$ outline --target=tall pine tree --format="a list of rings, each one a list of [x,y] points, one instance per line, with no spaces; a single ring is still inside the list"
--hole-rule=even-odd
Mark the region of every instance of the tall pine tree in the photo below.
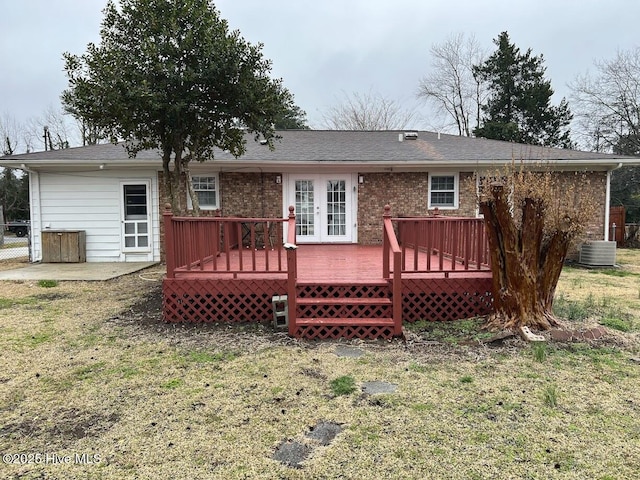
[[[571,147],[569,124],[572,118],[567,101],[563,98],[558,106],[551,105],[551,98],[554,93],[549,80],[544,77],[546,69],[543,65],[543,56],[533,56],[530,49],[523,54],[510,40],[507,32],[503,32],[494,41],[498,49],[483,63],[474,67],[474,73],[479,81],[485,82],[490,93],[487,103],[482,107],[483,114],[481,124],[474,132],[475,136],[522,143],[567,148]]]

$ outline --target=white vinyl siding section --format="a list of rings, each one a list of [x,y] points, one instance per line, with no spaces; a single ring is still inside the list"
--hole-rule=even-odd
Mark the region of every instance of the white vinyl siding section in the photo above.
[[[150,260],[159,261],[160,255],[158,183],[156,170],[105,170],[92,172],[56,173],[38,173],[32,181],[35,193],[39,197],[32,202],[32,208],[34,260],[41,260],[42,256],[41,230],[56,230],[73,229],[86,231],[86,245],[87,261],[92,262],[139,261]],[[139,255],[133,256],[123,253],[121,206],[122,202],[122,182],[132,183],[149,181],[150,187],[149,197],[151,213],[151,235],[152,249],[144,258]]]

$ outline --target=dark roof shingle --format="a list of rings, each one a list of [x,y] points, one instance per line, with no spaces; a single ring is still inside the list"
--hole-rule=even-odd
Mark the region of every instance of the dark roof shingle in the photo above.
[[[396,163],[411,162],[438,163],[449,162],[493,162],[500,163],[513,160],[572,161],[588,161],[601,160],[605,163],[613,163],[619,159],[634,160],[634,158],[617,155],[534,146],[479,138],[473,138],[419,131],[416,140],[404,139],[403,131],[347,131],[325,130],[290,130],[277,132],[281,138],[275,141],[273,150],[255,140],[252,134],[246,134],[246,153],[236,160],[230,153],[219,150],[215,153],[216,160],[244,162],[256,161],[265,162],[371,162]],[[26,164],[32,161],[51,161],[55,163],[81,161],[103,162],[125,160],[129,158],[123,144],[102,144],[90,146],[0,157],[0,163],[4,160],[20,161]],[[137,153],[137,161],[159,162],[160,156],[158,151],[148,150]],[[398,140],[401,135],[404,141]]]

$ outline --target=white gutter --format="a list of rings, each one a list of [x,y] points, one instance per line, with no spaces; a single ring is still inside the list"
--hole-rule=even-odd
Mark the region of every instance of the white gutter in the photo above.
[[[269,169],[296,168],[307,168],[314,169],[321,165],[335,167],[377,170],[389,168],[400,169],[449,168],[494,168],[506,164],[510,164],[512,160],[505,159],[483,160],[391,160],[387,159],[373,160],[286,160],[268,159],[252,160],[245,156],[238,159],[224,158],[218,158],[193,165],[194,168],[201,164],[204,168],[216,167],[241,170],[251,168]],[[133,158],[84,160],[59,158],[50,160],[36,159],[1,159],[0,164],[14,168],[46,170],[50,168],[56,168],[63,167],[69,169],[88,168],[99,169],[102,164],[106,168],[124,167],[129,168],[139,167],[148,168],[162,167],[161,158],[155,159],[139,159]],[[571,169],[580,168],[598,167],[605,168],[611,164],[616,169],[625,164],[640,165],[640,159],[631,158],[627,160],[595,158],[597,159],[567,159],[542,161],[543,165],[550,165],[556,168],[563,167]],[[524,160],[522,165],[535,167],[541,163],[539,160]]]
[[[604,231],[604,240],[609,242],[609,235],[610,207],[610,199],[611,193],[610,188],[611,172],[618,169],[622,167],[623,163],[618,163],[616,166],[607,171],[606,184],[605,212]],[[624,226],[621,227],[624,228]]]

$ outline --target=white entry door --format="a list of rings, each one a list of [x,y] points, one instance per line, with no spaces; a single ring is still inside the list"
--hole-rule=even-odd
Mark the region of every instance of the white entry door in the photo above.
[[[151,251],[151,224],[149,202],[149,190],[150,186],[149,182],[140,181],[142,182],[121,183],[122,214],[121,212],[122,234],[122,249],[123,253],[142,253]]]
[[[351,242],[353,238],[354,223],[353,218],[353,183],[350,174],[337,175],[311,174],[309,175],[291,175],[289,181],[289,204],[295,206],[297,242],[302,243],[318,243]]]

